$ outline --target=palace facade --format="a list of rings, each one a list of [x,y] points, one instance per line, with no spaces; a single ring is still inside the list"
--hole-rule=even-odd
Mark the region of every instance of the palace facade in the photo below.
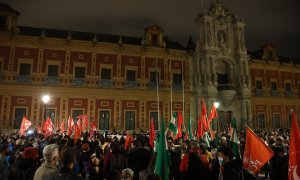
[[[201,112],[201,98],[205,98],[208,114],[214,102],[220,102],[218,119],[214,121],[213,127],[225,129],[232,118],[236,118],[238,123],[238,129],[248,125],[257,128],[267,128],[288,127],[290,123],[290,109],[294,110],[298,117],[300,104],[299,99],[300,69],[296,62],[276,56],[276,48],[271,45],[264,46],[261,51],[249,53],[245,46],[244,29],[245,25],[244,21],[228,11],[221,2],[213,3],[208,13],[199,14],[195,21],[199,26],[199,39],[196,44],[191,40],[186,47],[165,37],[163,29],[155,25],[144,28],[144,37],[132,37],[29,27],[17,26],[16,21],[20,13],[4,3],[0,5],[0,129],[18,129],[22,118],[25,114],[34,124],[41,125],[46,116],[50,116],[55,123],[68,120],[69,115],[75,119],[78,115],[85,114],[94,119],[101,130],[113,129],[148,130],[152,116],[157,129],[162,117],[168,121],[172,113],[181,111],[186,121],[188,117],[192,118],[194,126]],[[50,101],[45,103],[41,100],[44,95],[50,95]]]

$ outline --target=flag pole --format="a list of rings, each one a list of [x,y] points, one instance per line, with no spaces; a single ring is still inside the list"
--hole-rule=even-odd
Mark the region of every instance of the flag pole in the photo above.
[[[185,120],[185,95],[184,80],[184,64],[182,59],[182,64],[181,69],[182,69],[181,73],[182,77],[182,86],[183,100],[183,111],[182,109],[183,124],[184,129],[186,132],[185,122],[184,124]]]
[[[169,71],[170,79],[170,83],[171,93],[170,91],[171,95],[170,93],[171,108],[170,107],[171,111],[171,116],[170,114],[171,120],[173,116],[172,101],[172,91],[173,87],[172,89],[173,84],[172,80],[173,82],[172,77],[172,70],[171,72],[172,66],[171,68],[172,64],[171,60],[170,59],[169,66]]]
[[[160,119],[160,107],[159,103],[160,105],[159,100],[159,85],[158,70],[158,62],[156,57],[156,84],[157,98],[157,102],[158,106],[157,104],[158,110],[158,119],[159,125],[158,123],[159,126],[157,127],[160,127],[160,122],[161,124]],[[150,122],[151,124],[151,119]]]

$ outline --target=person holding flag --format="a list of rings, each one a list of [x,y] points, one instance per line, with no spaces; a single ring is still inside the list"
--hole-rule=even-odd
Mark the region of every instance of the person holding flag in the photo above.
[[[261,139],[248,127],[246,127],[246,141],[244,153],[243,158],[243,167],[251,173],[256,175],[259,171],[264,165],[266,163],[270,160],[274,153],[273,152],[265,143],[262,139]]]

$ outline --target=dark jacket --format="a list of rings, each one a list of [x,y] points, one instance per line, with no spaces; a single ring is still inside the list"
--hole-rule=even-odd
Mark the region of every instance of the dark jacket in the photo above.
[[[9,173],[8,179],[11,180],[32,180],[34,176],[35,172],[39,165],[37,161],[30,158],[26,159],[17,159],[13,165],[11,167]]]
[[[234,159],[224,164],[223,169],[224,167],[223,176],[223,180],[241,180],[243,179],[243,175],[242,162],[240,159]]]
[[[46,178],[44,179],[47,180],[82,180],[82,178],[73,173],[74,172],[70,169],[62,167],[58,172],[52,173]]]

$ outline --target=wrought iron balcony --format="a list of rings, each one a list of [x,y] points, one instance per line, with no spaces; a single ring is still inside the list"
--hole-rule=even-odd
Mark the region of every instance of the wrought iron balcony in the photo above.
[[[47,85],[55,85],[59,83],[59,77],[52,76],[48,76],[44,78],[44,83]]]
[[[86,84],[86,79],[84,78],[73,78],[72,83],[72,85],[77,86],[85,86]]]
[[[256,89],[255,91],[255,95],[258,96],[264,96],[264,90],[262,89]]]
[[[172,86],[173,90],[178,91],[182,90],[182,83],[173,83]]]
[[[112,87],[113,85],[113,81],[109,79],[99,79],[98,84],[99,87]]]
[[[148,88],[151,89],[156,89],[157,87],[157,83],[155,82],[149,82],[148,84]],[[158,87],[159,89],[161,86],[159,82]]]
[[[138,87],[138,82],[136,81],[124,81],[124,87],[129,88],[134,88]]]
[[[217,86],[217,90],[220,91],[229,91],[227,90],[231,91],[235,91],[235,85],[233,84],[221,84]]]
[[[276,97],[280,96],[279,95],[279,94],[278,90],[271,90],[271,96]]]
[[[15,80],[16,80],[17,83],[24,83],[25,84],[32,83],[32,76],[30,75],[17,75]]]
[[[285,91],[285,97],[290,98],[294,97],[293,96],[293,93],[290,91]]]

